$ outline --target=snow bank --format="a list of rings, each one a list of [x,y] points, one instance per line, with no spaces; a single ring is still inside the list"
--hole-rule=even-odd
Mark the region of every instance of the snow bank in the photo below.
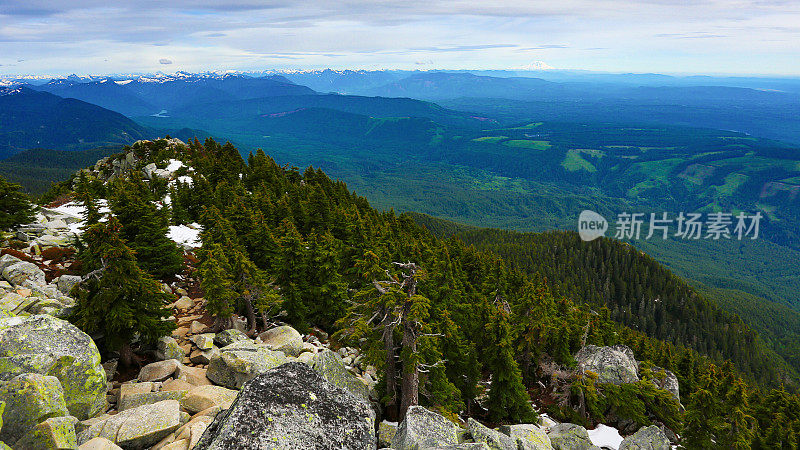
[[[617,450],[623,440],[623,438],[617,429],[600,423],[594,430],[587,430],[591,441],[595,446]]]
[[[170,159],[169,163],[165,170],[169,172],[171,174],[183,167],[185,167],[185,165],[182,161],[174,159]]]
[[[199,248],[202,244],[199,235],[202,229],[200,225],[196,223],[188,225],[170,226],[167,235],[171,240],[184,247],[193,248]]]

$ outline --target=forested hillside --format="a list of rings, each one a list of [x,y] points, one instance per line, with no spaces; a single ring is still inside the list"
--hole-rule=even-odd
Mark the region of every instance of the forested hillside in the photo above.
[[[340,342],[358,345],[381,375],[381,402],[390,417],[416,400],[448,414],[478,416],[496,423],[528,421],[534,416],[527,397],[556,417],[587,424],[602,422],[644,425],[657,422],[684,434],[688,448],[703,448],[707,442],[746,443],[778,442],[800,424],[782,412],[799,400],[780,389],[766,393],[782,381],[794,388],[794,377],[762,348],[755,332],[699,296],[655,262],[622,245],[603,240],[583,248],[573,236],[542,235],[555,246],[531,245],[532,253],[508,252],[508,263],[476,238],[471,246],[458,239],[439,240],[409,216],[377,211],[340,181],[334,181],[318,170],[281,167],[261,151],[242,161],[233,145],[193,141],[188,148],[164,140],[135,144],[136,169],[153,161],[158,168],[184,160],[175,182],[143,181],[138,173],[106,184],[93,177],[106,177],[103,172],[75,179],[78,198],[88,205],[106,197],[126,239],[136,249],[138,264],[159,276],[169,276],[168,252],[156,249],[147,217],[160,214],[175,225],[198,221],[203,227],[197,270],[209,312],[215,315],[218,329],[225,328],[234,312],[243,314],[253,332],[277,316],[304,332],[314,325],[333,332]],[[670,394],[647,381],[661,369],[645,369],[641,381],[621,389],[575,370],[575,353],[586,344],[631,346],[638,358],[677,373],[685,416]],[[78,317],[91,318],[93,303],[78,303]],[[89,252],[83,260],[88,272],[101,262]],[[153,201],[171,205],[156,212]],[[487,380],[492,380],[487,397],[483,395]],[[95,221],[98,234],[106,225]]]

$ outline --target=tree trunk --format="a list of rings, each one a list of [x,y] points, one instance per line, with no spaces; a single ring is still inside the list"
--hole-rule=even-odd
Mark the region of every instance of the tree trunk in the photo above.
[[[133,350],[130,343],[125,342],[119,350],[120,356],[119,360],[123,367],[129,367],[133,364],[134,360]]]
[[[415,360],[417,349],[417,335],[414,325],[410,323],[403,323],[404,330],[402,342],[402,351],[407,353],[412,361],[403,361],[403,371],[401,391],[402,395],[401,400],[400,418],[404,419],[409,406],[419,405],[419,373],[418,366]]]
[[[245,305],[245,309],[247,317],[248,328],[247,335],[251,338],[255,337],[256,333],[257,324],[256,323],[255,310],[253,306],[252,302],[248,295],[243,298]]]

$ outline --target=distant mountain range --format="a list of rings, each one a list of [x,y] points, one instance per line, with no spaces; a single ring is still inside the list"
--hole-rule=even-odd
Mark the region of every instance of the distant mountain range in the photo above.
[[[86,102],[70,98],[64,98],[45,92],[38,92],[24,87],[0,89],[0,158],[5,158],[25,149],[34,148],[46,148],[68,150],[80,150],[115,144],[127,144],[153,135],[153,131],[135,122],[121,114]]]

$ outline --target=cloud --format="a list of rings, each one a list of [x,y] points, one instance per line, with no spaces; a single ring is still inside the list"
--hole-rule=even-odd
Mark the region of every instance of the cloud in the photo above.
[[[163,65],[169,65],[173,64],[173,61],[169,59],[165,58],[161,58],[158,62]]]

